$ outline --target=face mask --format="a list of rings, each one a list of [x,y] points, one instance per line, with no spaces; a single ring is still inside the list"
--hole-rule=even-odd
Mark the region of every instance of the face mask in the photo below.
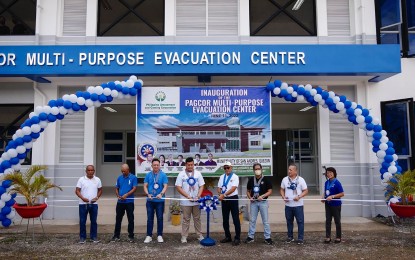
[[[255,174],[256,176],[260,176],[262,173],[262,171],[260,170],[255,170]]]

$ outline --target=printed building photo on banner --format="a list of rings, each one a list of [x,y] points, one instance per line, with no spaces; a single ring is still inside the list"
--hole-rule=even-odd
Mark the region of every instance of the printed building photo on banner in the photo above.
[[[173,176],[184,169],[184,159],[190,156],[194,158],[196,169],[200,171],[206,176],[218,176],[223,173],[222,165],[227,161],[231,162],[234,170],[240,176],[252,174],[252,163],[259,162],[264,166],[264,175],[271,175],[271,139],[270,94],[264,87],[153,87],[143,89],[137,96],[137,122],[136,137],[137,157],[136,173],[140,178],[151,169],[150,159],[158,158],[163,171]]]

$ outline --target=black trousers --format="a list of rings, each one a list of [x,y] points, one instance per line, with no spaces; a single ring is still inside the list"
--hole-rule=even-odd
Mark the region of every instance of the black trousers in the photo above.
[[[230,231],[229,221],[229,217],[230,213],[231,213],[235,229],[235,239],[240,239],[241,230],[241,226],[239,216],[239,205],[238,200],[225,200],[228,199],[238,199],[238,195],[233,195],[235,196],[228,197],[222,201],[222,210],[223,224],[223,228],[225,232],[225,236],[228,238],[232,238]]]
[[[334,220],[336,228],[336,238],[342,239],[341,238],[342,234],[341,229],[341,206],[329,206],[328,203],[325,203],[326,223],[326,238],[330,238],[331,236],[331,228],[332,218],[334,218]]]
[[[121,226],[122,220],[126,211],[127,215],[128,223],[128,233],[130,238],[134,238],[134,203],[117,203],[116,208],[116,222],[115,226],[114,235],[115,237],[120,238]]]

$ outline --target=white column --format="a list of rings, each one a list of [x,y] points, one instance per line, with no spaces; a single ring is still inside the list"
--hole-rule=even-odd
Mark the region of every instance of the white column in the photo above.
[[[37,0],[36,29],[37,34],[42,35],[57,35],[58,31],[58,28],[62,27],[62,10],[58,9],[63,5],[62,2],[64,0]]]
[[[87,38],[89,36],[95,37],[97,34],[98,13],[98,0],[88,0],[87,3],[87,8],[86,27],[86,34]]]
[[[90,107],[85,113],[85,117],[84,138],[84,164],[87,165],[91,164],[96,165],[96,127],[97,129],[96,123],[96,119],[97,115],[96,110],[94,107]]]
[[[165,36],[175,36],[176,32],[176,1],[174,0],[168,0],[170,1],[165,1]]]
[[[316,1],[316,7],[317,31],[317,35],[318,37],[322,37],[323,39],[328,36],[327,16],[327,0],[318,0],[320,1]]]
[[[239,3],[239,35],[242,36],[250,36],[250,19],[249,4],[249,0],[240,0]]]

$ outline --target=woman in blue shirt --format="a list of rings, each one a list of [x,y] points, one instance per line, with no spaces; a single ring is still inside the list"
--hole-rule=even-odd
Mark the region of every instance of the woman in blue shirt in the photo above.
[[[327,180],[325,183],[325,191],[324,191],[322,203],[325,203],[326,223],[326,237],[324,241],[326,243],[331,243],[331,226],[332,218],[334,218],[336,229],[336,236],[335,243],[341,243],[341,206],[342,202],[341,202],[340,198],[344,196],[344,191],[340,181],[337,180],[337,173],[334,167],[327,167],[326,170],[326,176]]]

